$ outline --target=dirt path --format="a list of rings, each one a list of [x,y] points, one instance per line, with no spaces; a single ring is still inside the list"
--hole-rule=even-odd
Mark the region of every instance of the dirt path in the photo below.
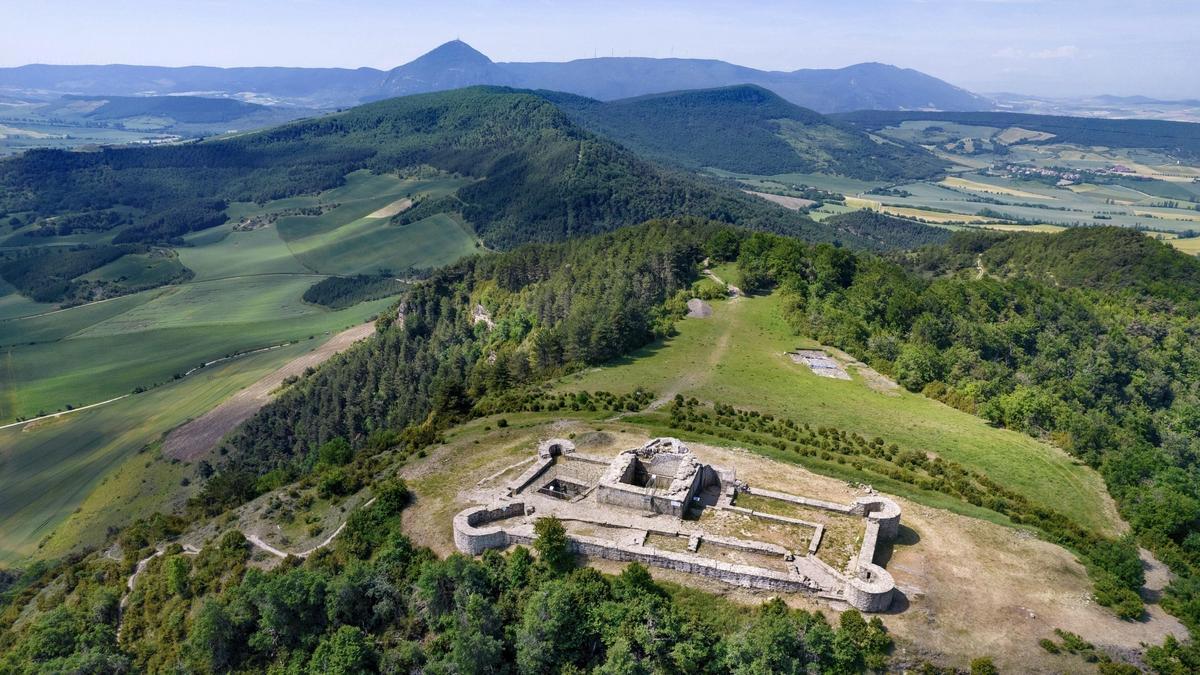
[[[188,461],[195,461],[213,448],[229,433],[273,399],[273,393],[289,377],[302,375],[307,368],[316,367],[331,357],[374,333],[375,327],[372,322],[356,326],[336,335],[316,349],[291,361],[279,369],[240,391],[204,415],[173,430],[164,441],[162,451],[167,457]]]
[[[133,573],[127,578],[126,589],[119,603],[117,629],[117,639],[120,640],[124,612],[138,577],[143,573],[151,560],[165,554],[165,546],[159,546],[154,553],[138,562]],[[183,546],[182,554],[192,556],[199,555],[199,549],[188,544]]]
[[[315,552],[330,545],[333,541],[343,530],[348,522],[348,517],[336,530],[320,543],[300,553],[290,554],[277,548],[265,542],[256,534],[247,535],[242,533],[251,544],[279,558],[286,558],[291,555],[301,558],[306,558]],[[137,579],[141,575],[152,560],[165,554],[166,546],[161,544],[154,553],[138,562],[133,573],[127,578],[126,591],[122,597],[119,606],[119,611],[122,616],[128,603],[129,596],[135,587]],[[201,550],[190,544],[183,544],[182,555],[196,556]],[[372,497],[359,508],[367,508],[375,502],[376,498]],[[119,614],[117,636],[119,640],[121,627],[121,617]]]
[[[710,270],[706,268],[702,272],[703,275],[726,288],[731,300],[739,299],[743,295],[740,289],[732,285],[727,283]]]
[[[728,350],[734,330],[735,316],[741,306],[730,301],[727,312],[723,318],[723,330],[715,342],[704,363],[681,374],[679,378],[672,382],[664,392],[643,411],[638,411],[638,414],[656,410],[671,402],[677,394],[699,386],[713,371],[720,362]],[[632,413],[621,413],[611,419],[618,419]]]
[[[286,558],[289,556],[294,556],[300,558],[307,558],[315,552],[330,545],[337,536],[341,533],[348,523],[348,520],[341,522],[338,528],[321,542],[314,546],[301,552],[292,554],[277,548],[267,543],[256,534],[244,535],[249,542],[263,550],[279,558]],[[360,507],[364,509],[370,506],[374,503],[376,498],[373,497]]]

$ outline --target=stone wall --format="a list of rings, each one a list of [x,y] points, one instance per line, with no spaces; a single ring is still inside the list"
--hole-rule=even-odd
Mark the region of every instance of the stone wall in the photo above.
[[[854,513],[852,506],[798,496],[755,487],[746,486],[742,490],[750,494],[818,509],[839,513],[848,514]],[[865,515],[861,511],[855,515]]]
[[[878,495],[872,495],[857,498],[851,508],[853,513],[865,516],[869,522],[879,523],[879,543],[889,543],[894,541],[898,534],[901,512],[899,505],[892,500]]]
[[[454,537],[456,546],[460,551],[477,556],[487,549],[507,547],[510,542],[508,534],[503,527],[488,525],[498,520],[524,515],[525,511],[524,503],[514,502],[497,508],[473,508],[465,510],[455,516],[453,524]]]
[[[857,575],[848,580],[845,589],[845,601],[852,606],[861,611],[870,612],[882,612],[890,608],[893,599],[895,586],[893,578],[885,569],[877,565],[872,564],[864,568],[861,566]]]
[[[801,497],[764,489],[744,487],[745,491],[750,494],[839,513],[864,517],[867,521],[862,544],[859,553],[853,561],[850,577],[846,583],[844,600],[850,605],[863,611],[874,612],[884,611],[890,607],[894,593],[894,580],[884,568],[874,563],[878,547],[893,542],[898,534],[901,512],[898,504],[888,498],[877,495],[870,495],[857,498],[852,504],[846,505]],[[783,517],[751,511],[731,505],[732,510],[747,512],[756,517],[779,520]],[[823,531],[819,530],[810,547],[810,554],[816,554],[816,546]],[[797,524],[814,525],[797,520]]]
[[[547,471],[556,461],[552,458],[543,458],[539,456],[535,463],[507,486],[507,493],[510,498],[525,489]]]

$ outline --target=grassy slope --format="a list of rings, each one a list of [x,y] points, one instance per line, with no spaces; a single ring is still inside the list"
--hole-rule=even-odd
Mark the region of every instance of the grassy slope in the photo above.
[[[1063,452],[1018,433],[989,427],[984,421],[915,394],[883,395],[868,388],[856,374],[852,382],[822,379],[784,356],[785,351],[811,343],[793,336],[779,315],[777,297],[769,296],[714,303],[714,317],[709,320],[690,320],[679,323],[679,336],[651,346],[608,367],[565,378],[561,386],[570,389],[625,391],[641,385],[663,396],[677,393],[782,415],[816,426],[826,424],[909,448],[930,451],[980,471],[1003,484],[1070,515],[1074,519],[1101,532],[1113,532],[1112,510],[1101,479],[1087,468],[1077,465]],[[805,467],[850,478],[850,467],[834,468],[803,460]]]
[[[374,301],[336,312],[302,302],[303,292],[325,274],[342,274],[441,265],[476,251],[474,235],[460,222],[443,213],[403,227],[387,225],[387,219],[363,217],[401,197],[419,195],[443,196],[464,182],[456,179],[409,180],[357,172],[341,187],[313,196],[281,200],[264,205],[236,204],[230,209],[231,219],[320,204],[340,204],[321,217],[286,217],[273,224],[247,231],[234,231],[232,223],[193,235],[179,252],[179,261],[196,273],[192,281],[33,318],[0,320],[0,422],[100,401],[162,382],[197,365],[227,355],[304,338],[361,322],[387,305],[389,300]]]
[[[161,292],[123,313],[97,322],[59,341],[18,345],[5,349],[3,367],[6,391],[0,392],[0,415],[5,421],[56,410],[65,405],[81,406],[124,394],[139,386],[159,384],[202,363],[236,353],[291,341],[357,324],[388,305],[389,300],[374,301],[336,312],[303,303],[299,298],[316,277],[286,277],[281,279],[266,277],[217,281],[189,285]],[[21,320],[0,325],[0,336],[21,332]]]
[[[136,453],[173,427],[210,409],[229,395],[319,343],[306,339],[360,323],[392,302],[386,298],[335,311],[302,302],[303,291],[323,277],[302,263],[279,235],[278,223],[247,231],[235,231],[232,223],[188,237],[188,246],[178,249],[180,262],[196,273],[192,281],[38,316],[55,308],[25,301],[0,289],[0,313],[28,317],[0,321],[0,423],[69,405],[80,406],[129,393],[135,386],[165,385],[108,405],[41,423],[26,431],[16,428],[0,430],[0,563],[15,563],[30,555],[59,555],[77,545],[102,542],[107,527],[164,507],[181,493],[180,479],[193,469]],[[453,216],[439,215],[402,227],[362,217],[400,197],[422,193],[439,196],[462,182],[450,179],[413,181],[358,172],[345,185],[325,193],[259,205],[239,203],[230,208],[231,219],[334,202],[342,206],[326,215],[319,243],[304,250],[331,273],[352,273],[385,265],[395,268],[440,265],[475,251],[475,237]],[[216,365],[176,382],[171,376],[225,355],[291,341],[293,346]],[[42,550],[36,545],[53,532]]]
[[[320,343],[314,340],[224,363],[175,383],[107,405],[41,423],[27,430],[17,427],[0,431],[0,563],[13,563],[38,552],[37,543],[53,533],[41,554],[59,555],[78,545],[94,545],[104,540],[106,527],[161,508],[180,489],[179,479],[193,470],[158,459],[157,453],[135,454],[170,429],[206,411],[231,394]]]

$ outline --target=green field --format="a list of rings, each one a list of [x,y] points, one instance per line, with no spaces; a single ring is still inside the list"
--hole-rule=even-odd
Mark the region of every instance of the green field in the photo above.
[[[0,425],[144,391],[103,406],[36,423],[26,431],[18,427],[0,430],[0,563],[14,563],[33,555],[58,555],[79,544],[100,544],[109,525],[126,523],[133,514],[157,511],[184,492],[179,482],[194,470],[137,452],[175,426],[210,409],[226,397],[341,329],[366,321],[394,302],[394,297],[370,301],[337,311],[302,301],[303,292],[326,276],[443,265],[477,251],[475,234],[453,214],[437,214],[402,227],[369,215],[402,198],[448,195],[467,181],[453,178],[407,179],[356,171],[343,186],[323,193],[258,204],[233,203],[227,224],[187,236],[183,246],[126,256],[88,273],[82,278],[138,286],[176,279],[185,268],[193,273],[189,280],[66,309],[30,301],[0,281]],[[222,362],[176,379],[208,361],[284,343],[291,346]],[[325,212],[317,217],[288,215],[299,208],[319,208]],[[42,239],[33,246],[67,243]],[[258,216],[251,227],[238,223]]]
[[[1101,479],[1095,472],[1074,462],[1064,452],[1019,433],[994,428],[978,418],[913,393],[886,394],[871,390],[855,372],[852,382],[822,378],[785,356],[786,351],[815,344],[793,336],[780,315],[777,295],[713,303],[713,318],[680,322],[678,336],[646,348],[611,366],[564,378],[559,386],[572,390],[624,392],[640,385],[665,398],[679,394],[785,416],[816,426],[829,425],[870,438],[878,436],[901,447],[930,451],[982,472],[1006,486],[1065,513],[1077,521],[1100,532],[1113,532],[1113,512]],[[816,471],[829,473],[828,467],[804,464]]]
[[[806,174],[752,175],[709,170],[716,176],[736,180],[746,188],[784,194],[801,183],[851,197],[869,199],[877,210],[935,225],[977,219],[986,208],[986,220],[1024,225],[1037,231],[1074,226],[1115,225],[1171,234],[1200,230],[1200,168],[1154,150],[1088,147],[1058,143],[1036,142],[1039,136],[1014,128],[1005,129],[940,121],[911,120],[880,130],[880,136],[921,145],[958,165],[947,181],[922,181],[892,185],[855,180],[843,177]],[[1057,185],[994,169],[1011,163],[1031,168],[1076,171],[1109,171],[1113,166],[1122,165],[1131,173],[1083,174],[1069,184]],[[828,203],[811,213],[818,221],[848,208]],[[879,186],[894,190],[893,195],[870,192]],[[1197,247],[1184,247],[1190,253]]]
[[[207,411],[225,398],[319,344],[320,340],[305,341],[289,347],[244,357],[202,370],[183,380],[99,407],[22,427],[0,429],[0,563],[14,563],[33,555],[56,556],[76,547],[102,543],[107,525],[127,522],[133,517],[164,508],[169,500],[184,492],[180,483],[182,476],[193,476],[194,467],[163,460],[157,452],[138,453],[174,427]],[[38,544],[49,536],[49,540],[39,552]]]
[[[194,273],[189,281],[59,311],[52,305],[32,303],[3,286],[0,297],[0,423],[90,404],[168,381],[202,363],[234,354],[330,332],[364,321],[390,303],[386,298],[335,311],[303,302],[305,289],[327,276],[444,265],[477,251],[475,238],[467,226],[452,214],[438,214],[406,226],[390,225],[388,218],[370,218],[369,214],[403,197],[446,195],[466,183],[456,178],[408,179],[356,171],[341,187],[319,194],[257,204],[232,204],[228,224],[190,235],[179,249],[126,256],[89,273],[83,277],[141,285],[175,277],[185,267]],[[236,227],[242,219],[320,206],[332,207],[320,216],[287,215],[250,229]]]
[[[130,286],[159,286],[170,282],[184,273],[185,269],[173,251],[156,251],[151,253],[126,255],[108,264],[82,275],[81,279],[118,283]]]

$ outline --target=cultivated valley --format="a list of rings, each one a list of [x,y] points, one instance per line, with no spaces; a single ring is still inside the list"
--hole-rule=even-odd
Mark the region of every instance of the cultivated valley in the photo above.
[[[1177,101],[1100,99],[977,94],[918,71],[869,62],[836,69],[764,70],[693,58],[598,57],[561,62],[496,62],[457,39],[394,69],[21,65],[0,73],[0,673],[998,673],[1191,673],[1200,663],[1200,130]]]

